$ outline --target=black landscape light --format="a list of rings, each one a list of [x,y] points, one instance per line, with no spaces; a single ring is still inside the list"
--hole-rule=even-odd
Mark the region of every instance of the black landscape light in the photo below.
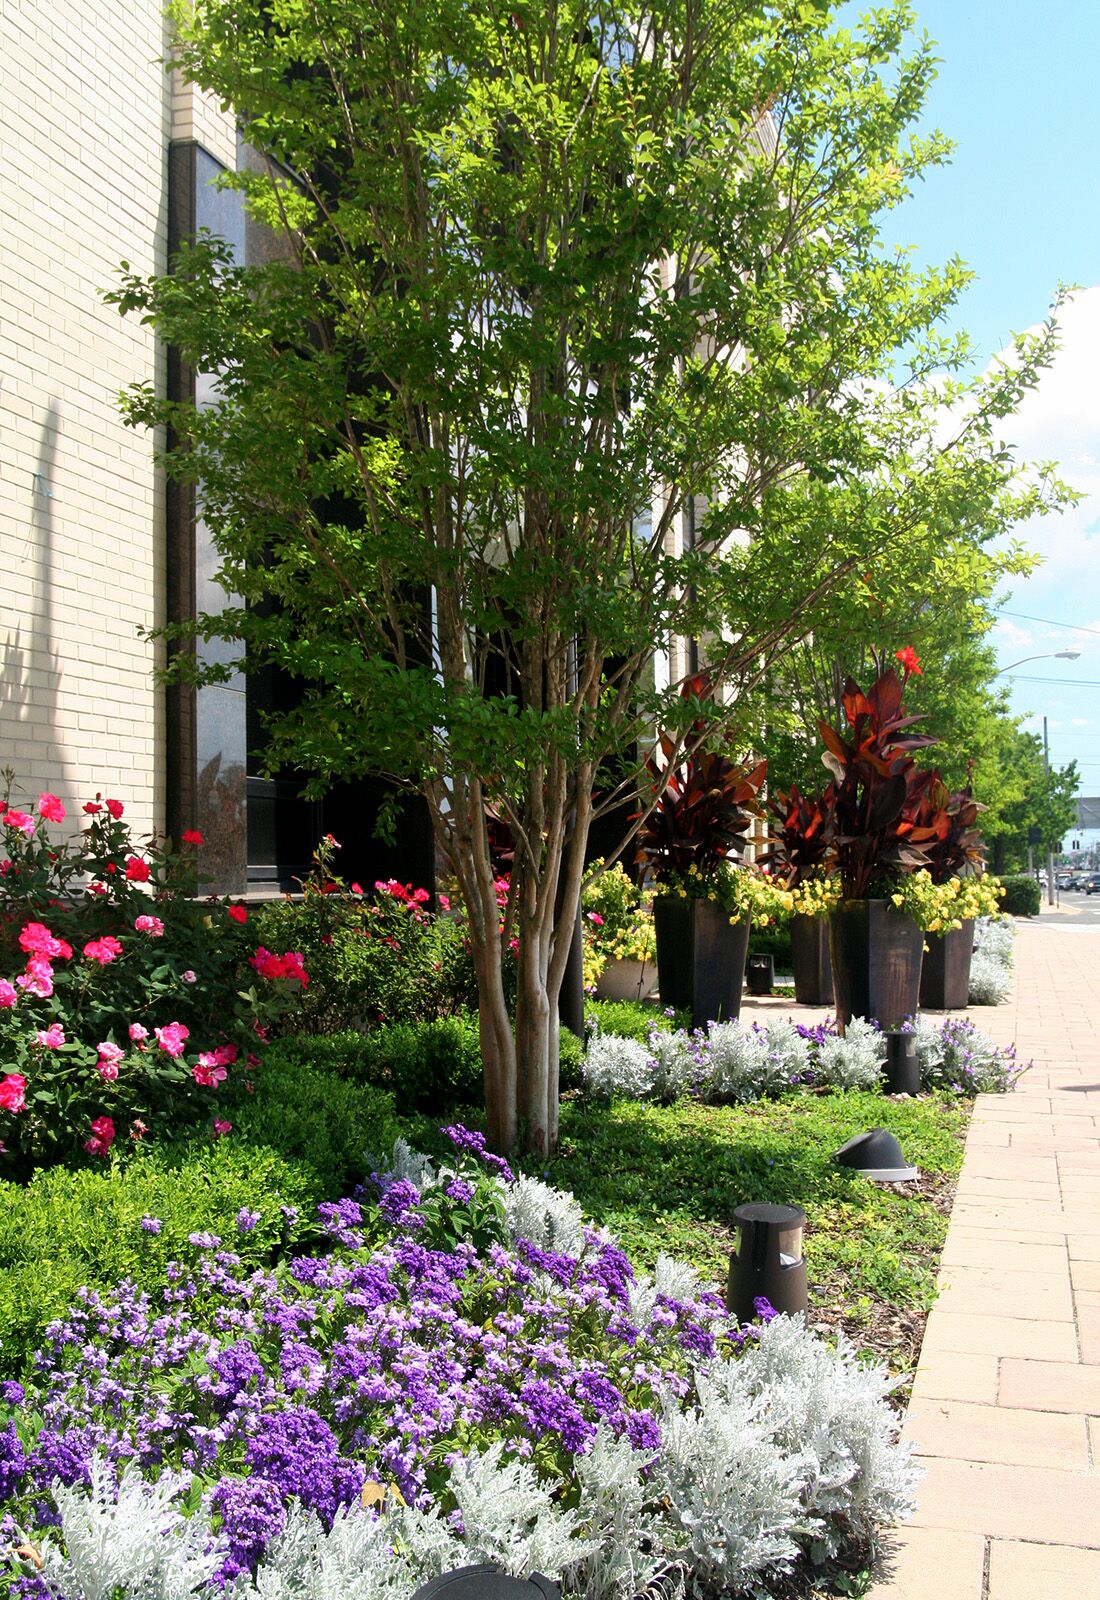
[[[491,1562],[456,1569],[442,1574],[417,1590],[411,1600],[559,1600],[559,1590],[549,1579],[537,1572],[524,1579],[512,1577]]]
[[[802,1256],[802,1235],[807,1220],[804,1212],[797,1207],[763,1203],[750,1203],[737,1208],[733,1214],[739,1228],[738,1248],[730,1261],[726,1308],[742,1322],[750,1321],[756,1314],[755,1300],[765,1298],[777,1312],[793,1314],[807,1310],[807,1280],[805,1263]]]
[[[863,1176],[876,1181],[897,1183],[911,1181],[919,1177],[918,1169],[907,1164],[898,1141],[890,1131],[884,1128],[875,1128],[850,1140],[835,1153],[834,1159],[840,1164]]]
[[[918,1095],[920,1091],[920,1067],[916,1050],[916,1039],[912,1033],[899,1030],[886,1030],[883,1035],[886,1045],[886,1054],[884,1068],[887,1091],[892,1094]]]
[[[759,996],[769,994],[774,986],[774,955],[770,953],[749,953],[746,965],[746,985],[750,994]]]

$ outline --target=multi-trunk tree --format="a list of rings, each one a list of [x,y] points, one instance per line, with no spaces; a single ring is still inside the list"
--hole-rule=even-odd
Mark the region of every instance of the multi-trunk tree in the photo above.
[[[161,279],[126,278],[116,302],[147,317],[190,366],[219,373],[217,402],[201,412],[136,390],[126,403],[134,424],[171,426],[168,472],[197,483],[222,563],[227,609],[198,621],[198,632],[244,639],[247,667],[272,662],[299,680],[301,706],[272,725],[269,757],[312,778],[380,771],[424,794],[466,907],[477,966],[489,1125],[494,1144],[549,1149],[557,1139],[557,1005],[594,816],[645,791],[644,742],[659,723],[684,744],[733,714],[739,694],[806,629],[824,596],[901,544],[915,568],[953,539],[973,544],[1049,498],[1042,476],[1020,487],[996,431],[1049,355],[1050,329],[1021,347],[1016,365],[975,388],[945,434],[940,409],[958,353],[931,331],[966,281],[960,264],[922,274],[878,246],[875,216],[946,152],[943,140],[908,136],[935,68],[928,43],[908,41],[908,8],[884,8],[850,34],[815,0],[515,0],[187,0],[175,10],[179,69],[234,107],[260,160],[229,180],[288,247],[260,266],[239,268],[215,239],[196,239]],[[674,636],[700,639],[716,695],[702,707],[652,664]],[[515,853],[502,929],[486,816],[506,821]],[[502,975],[518,939],[517,1007],[511,1017]],[[906,383],[890,384],[900,350],[911,360]],[[183,647],[172,670],[199,670]]]

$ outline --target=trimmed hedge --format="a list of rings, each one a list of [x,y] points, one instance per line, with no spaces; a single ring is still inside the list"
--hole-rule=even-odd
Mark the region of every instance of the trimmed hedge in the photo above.
[[[164,1287],[167,1260],[193,1255],[189,1233],[215,1233],[251,1267],[267,1265],[289,1242],[315,1234],[314,1208],[326,1195],[310,1167],[287,1160],[273,1149],[250,1147],[229,1136],[215,1143],[207,1140],[134,1152],[128,1163],[70,1172],[60,1167],[38,1172],[27,1185],[0,1182],[0,1370],[12,1377],[27,1366],[48,1323],[73,1304],[81,1287],[106,1290],[125,1277],[147,1292]],[[236,1220],[242,1209],[261,1213],[252,1231],[240,1232]],[[142,1229],[143,1216],[161,1223],[159,1233]],[[285,1217],[283,1205],[300,1213],[296,1221]]]
[[[1006,915],[1023,916],[1039,915],[1041,905],[1041,889],[1037,880],[1027,874],[1016,874],[1006,876],[1001,880],[1005,891],[1000,910]]]

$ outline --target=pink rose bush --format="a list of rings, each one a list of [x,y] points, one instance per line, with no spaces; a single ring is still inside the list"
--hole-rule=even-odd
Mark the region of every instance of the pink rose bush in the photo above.
[[[237,909],[221,898],[201,899],[195,854],[202,837],[191,830],[180,853],[161,837],[133,841],[121,801],[98,795],[80,808],[81,834],[51,838],[49,830],[66,820],[66,808],[57,796],[45,791],[32,810],[0,801],[0,1176],[21,1177],[33,1166],[77,1158],[103,1160],[113,1153],[119,1128],[127,1144],[196,1121],[221,1138],[231,1127],[215,1108],[219,1090],[262,1067],[255,1049],[310,982],[302,953],[257,947]]]

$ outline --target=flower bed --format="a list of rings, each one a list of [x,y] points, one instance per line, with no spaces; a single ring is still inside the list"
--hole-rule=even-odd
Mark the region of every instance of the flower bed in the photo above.
[[[55,795],[43,793],[33,815],[0,800],[0,837],[7,854],[0,862],[0,973],[0,1015],[0,1146],[7,1157],[5,1172],[25,1173],[33,1164],[79,1157],[105,1158],[118,1138],[140,1141],[163,1126],[206,1118],[215,1138],[230,1132],[232,1123],[217,1111],[217,1089],[232,1075],[244,1077],[259,1063],[258,1051],[270,1026],[309,982],[300,952],[273,953],[249,937],[247,910],[222,899],[198,900],[195,853],[202,836],[187,832],[180,852],[158,837],[138,846],[131,837],[121,801],[99,797],[84,804],[85,830],[69,840],[50,837],[47,826],[63,823],[66,809]]]
[[[465,1129],[449,1129],[458,1157],[438,1172],[399,1144],[376,1204],[364,1198],[321,1207],[332,1250],[250,1273],[227,1243],[197,1233],[158,1305],[126,1286],[85,1300],[51,1328],[28,1392],[9,1382],[0,1427],[0,1476],[29,1577],[42,1560],[54,1593],[137,1595],[158,1563],[175,1563],[176,1592],[206,1593],[259,1565],[264,1594],[368,1593],[404,1595],[438,1569],[493,1558],[518,1574],[536,1566],[591,1600],[632,1595],[656,1572],[682,1562],[702,1590],[737,1592],[871,1538],[876,1527],[906,1512],[914,1474],[885,1398],[887,1378],[782,1317],[752,1331],[737,1327],[689,1269],[662,1258],[653,1277],[638,1275],[612,1238],[586,1226],[573,1198],[511,1174]],[[262,1222],[262,1198],[235,1220],[242,1239]],[[136,1473],[160,1483],[155,1497],[142,1491]]]
[[[875,1089],[881,1085],[886,1040],[875,1025],[853,1018],[842,1038],[831,1021],[810,1028],[781,1019],[765,1023],[718,1022],[693,1032],[651,1028],[644,1044],[639,1039],[597,1031],[590,1039],[582,1066],[583,1085],[590,1096],[606,1101],[615,1096],[668,1103],[687,1096],[713,1103],[743,1102],[812,1088]],[[915,1035],[923,1089],[968,1096],[981,1092],[1007,1092],[1025,1068],[1017,1063],[1014,1046],[999,1048],[966,1019],[949,1019],[937,1027],[920,1016],[904,1026]]]

